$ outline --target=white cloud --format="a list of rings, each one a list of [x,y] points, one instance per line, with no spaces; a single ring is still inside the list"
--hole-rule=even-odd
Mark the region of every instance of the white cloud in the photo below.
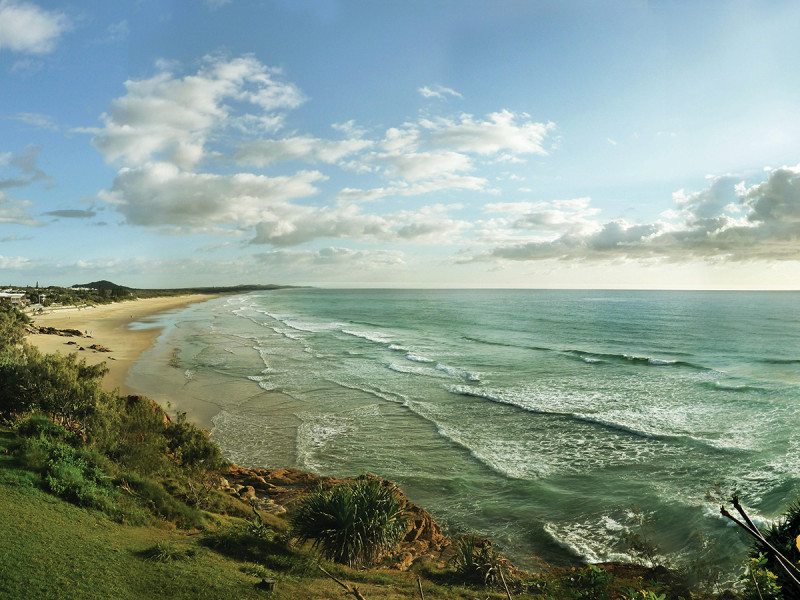
[[[140,167],[122,169],[116,176],[111,190],[100,193],[101,199],[115,204],[131,224],[152,226],[171,225],[194,227],[224,224],[252,225],[279,212],[291,211],[288,200],[309,197],[319,191],[314,185],[326,177],[317,171],[302,171],[290,176],[270,177],[248,173],[230,175],[200,174],[185,172],[168,163],[149,163]]]
[[[41,223],[35,219],[28,213],[27,209],[33,205],[30,202],[16,201],[10,198],[0,190],[0,223],[16,224],[32,226],[41,225]]]
[[[309,136],[298,136],[284,139],[267,139],[254,141],[246,144],[234,154],[234,160],[262,167],[280,161],[300,160],[310,162],[337,163],[347,156],[360,152],[373,145],[373,141],[357,139],[334,141],[320,139]]]
[[[353,269],[360,271],[368,271],[381,270],[388,267],[405,265],[405,256],[403,252],[384,250],[359,250],[337,247],[328,247],[318,250],[295,251],[282,249],[257,254],[253,257],[260,263],[272,267],[313,270],[316,274],[317,269],[333,267],[337,273],[341,267],[346,267],[351,274]]]
[[[387,167],[385,172],[388,177],[399,177],[407,181],[416,181],[436,178],[450,175],[457,172],[472,170],[473,166],[470,157],[464,154],[455,152],[409,152],[405,153],[390,154],[386,153],[374,154],[364,159],[368,161],[381,163]]]
[[[366,241],[378,241],[396,243],[443,244],[453,243],[462,232],[471,226],[468,222],[451,218],[449,214],[451,210],[457,210],[460,206],[435,205],[424,207],[416,211],[400,211],[384,215],[364,214],[357,205],[350,204],[331,208],[293,207],[291,211],[275,211],[273,218],[264,220],[255,226],[256,235],[252,243],[279,246],[294,246],[320,238],[344,238]]]
[[[18,113],[18,114],[10,118],[25,123],[39,129],[56,131],[60,128],[52,116],[38,113]]]
[[[361,138],[366,134],[366,130],[356,125],[355,120],[350,120],[343,123],[335,123],[330,126],[334,129],[341,132],[351,138]]]
[[[547,154],[543,146],[543,142],[549,131],[554,128],[554,123],[543,123],[531,121],[527,115],[516,115],[507,109],[487,115],[487,120],[477,120],[471,115],[463,115],[459,121],[443,120],[422,120],[421,125],[430,131],[430,142],[433,146],[451,148],[464,152],[472,152],[484,155],[508,151],[514,154]],[[520,117],[522,122],[518,124]]]
[[[237,232],[254,234],[250,243],[283,247],[307,243],[320,238],[397,243],[454,243],[471,225],[448,214],[458,208],[439,204],[412,210],[376,214],[376,210],[366,211],[361,203],[390,196],[402,197],[470,191],[496,194],[485,177],[473,174],[498,155],[542,153],[541,143],[552,125],[533,122],[528,115],[501,111],[481,120],[465,115],[458,120],[406,122],[387,129],[381,140],[372,138],[352,120],[332,125],[346,139],[332,140],[295,132],[280,137],[277,133],[288,112],[306,100],[293,84],[283,80],[279,71],[263,65],[251,55],[235,59],[207,58],[195,74],[177,75],[181,66],[161,61],[156,76],[126,83],[126,94],[114,100],[102,118],[103,127],[93,130],[93,143],[108,161],[121,164],[112,186],[97,197],[114,205],[130,224],[154,227],[168,234]],[[366,174],[382,176],[388,183],[370,188],[345,187],[325,198],[319,185],[333,179],[309,165],[335,165],[356,175]],[[280,176],[256,174],[246,167],[265,169],[289,161],[304,163],[299,171],[283,164]],[[315,204],[300,201],[314,195],[321,197]],[[232,163],[246,172],[229,174]],[[236,128],[247,133],[243,140]]]
[[[0,0],[0,50],[5,48],[15,52],[33,54],[45,54],[53,51],[60,35],[70,28],[70,23],[68,19],[63,13],[45,10],[33,3],[14,0]]]
[[[463,97],[461,94],[450,88],[439,85],[436,85],[432,87],[424,86],[418,89],[419,93],[426,98],[432,98],[443,99],[447,96],[451,96],[459,98]]]
[[[9,257],[0,255],[0,270],[19,270],[32,267],[34,263],[31,259],[24,257]]]
[[[410,184],[400,182],[394,186],[375,188],[365,190],[354,188],[343,188],[336,197],[341,203],[358,202],[372,202],[386,197],[399,196],[413,196],[449,190],[461,190],[484,191],[488,182],[485,178],[473,176],[448,175],[431,180]]]
[[[247,123],[251,132],[256,125],[258,131],[273,130],[281,123],[283,110],[299,106],[306,99],[293,84],[279,81],[279,71],[267,67],[251,56],[228,60],[207,57],[204,65],[196,75],[176,77],[163,65],[160,73],[149,79],[125,82],[126,95],[113,100],[108,113],[102,116],[104,128],[97,130],[93,142],[108,162],[121,161],[125,164],[138,166],[153,160],[169,161],[185,169],[192,169],[205,156],[207,140],[214,131]],[[259,112],[241,116],[225,102],[246,103]]]
[[[579,234],[586,234],[598,230],[598,225],[592,218],[601,211],[596,208],[590,207],[591,198],[586,197],[576,199],[548,202],[535,202],[495,203],[487,204],[483,210],[492,213],[504,213],[512,216],[504,221],[508,227],[517,230],[526,230],[540,232],[555,232]]]

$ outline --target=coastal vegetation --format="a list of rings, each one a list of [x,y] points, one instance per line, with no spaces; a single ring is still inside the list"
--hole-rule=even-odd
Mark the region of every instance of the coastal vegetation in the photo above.
[[[81,284],[77,284],[70,287],[53,286],[39,287],[38,283],[34,286],[15,287],[16,290],[24,293],[28,303],[44,307],[82,305],[99,305],[116,302],[147,298],[176,296],[190,294],[214,294],[245,293],[255,291],[282,289],[296,286],[245,284],[234,286],[204,286],[188,288],[135,288],[117,284],[106,280],[102,280]]]
[[[362,479],[350,484],[338,485],[327,489],[321,488],[304,498],[291,520],[294,534],[301,541],[312,541],[312,548],[319,548],[327,559],[350,566],[372,565],[384,554],[395,546],[406,531],[407,526],[400,503],[391,487],[385,486],[378,480]]]
[[[656,551],[647,544],[645,522],[630,546],[640,549],[641,565],[607,564],[548,570],[533,576],[518,570],[487,541],[470,535],[456,538],[439,556],[417,556],[398,571],[393,549],[412,527],[396,486],[372,477],[326,483],[287,502],[277,511],[267,512],[247,486],[232,486],[224,479],[235,471],[209,436],[181,414],[172,419],[155,402],[140,396],[124,396],[102,390],[103,365],[89,366],[75,355],[45,355],[24,341],[25,317],[12,309],[2,309],[0,319],[0,531],[16,533],[0,540],[0,598],[135,598],[156,596],[170,598],[325,598],[331,597],[473,599],[495,598],[660,600],[738,595],[742,600],[791,599],[798,597],[790,581],[784,579],[768,549],[754,544],[752,557],[743,557],[743,581],[738,592],[687,587],[685,576],[660,566]],[[796,546],[800,507],[791,505],[785,518],[763,534],[796,562],[800,557]],[[275,592],[262,591],[261,580],[277,581]]]

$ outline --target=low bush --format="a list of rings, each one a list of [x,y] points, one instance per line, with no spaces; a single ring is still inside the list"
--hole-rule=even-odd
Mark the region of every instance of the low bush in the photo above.
[[[50,440],[63,442],[75,447],[81,444],[81,439],[74,433],[70,431],[63,426],[54,422],[44,414],[36,413],[24,420],[17,423],[16,430],[19,435],[29,438],[44,438]]]
[[[177,419],[166,427],[164,434],[169,450],[185,472],[195,474],[219,469],[227,464],[223,458],[219,446],[209,439],[209,434],[188,421],[185,413],[179,413]]]
[[[361,479],[351,484],[342,484],[326,489],[319,489],[302,500],[291,521],[293,535],[302,542],[312,540],[312,547],[320,550],[327,559],[350,566],[373,565],[381,555],[395,547],[408,527],[399,501],[393,489],[378,480]]]
[[[800,559],[800,550],[797,545],[797,540],[800,535],[800,500],[795,500],[789,506],[780,519],[762,531],[764,539],[785,556],[791,563],[794,578],[800,579],[800,573],[796,568]],[[747,569],[755,569],[755,572],[764,573],[765,583],[769,583],[773,577],[785,600],[800,600],[800,588],[768,547],[759,541],[754,541],[749,558],[758,560],[760,566],[753,566],[753,560],[749,561]]]
[[[454,547],[455,554],[450,562],[463,581],[469,583],[478,583],[490,586],[500,586],[505,575],[500,573],[505,567],[507,561],[499,554],[495,552],[490,541],[469,535],[459,537],[455,542]]]

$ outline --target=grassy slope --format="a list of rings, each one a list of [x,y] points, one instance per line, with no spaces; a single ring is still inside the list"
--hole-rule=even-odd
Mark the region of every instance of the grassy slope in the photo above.
[[[258,579],[241,571],[244,564],[215,552],[200,543],[203,534],[156,527],[136,527],[112,522],[98,512],[77,507],[36,487],[35,475],[19,469],[14,458],[2,450],[12,444],[15,435],[7,431],[0,431],[0,598],[27,599],[135,599],[148,598],[237,600],[269,597],[255,586]],[[415,576],[410,573],[360,572],[329,566],[339,577],[357,585],[367,598],[397,599],[418,597]],[[307,576],[280,578],[272,599],[342,599],[346,594],[335,583],[312,571]],[[428,581],[423,583],[426,598],[487,598],[486,590],[437,585]],[[195,555],[181,560],[158,562],[147,557],[146,551],[160,542],[176,550],[191,550]],[[493,592],[487,597],[502,598],[506,595]]]

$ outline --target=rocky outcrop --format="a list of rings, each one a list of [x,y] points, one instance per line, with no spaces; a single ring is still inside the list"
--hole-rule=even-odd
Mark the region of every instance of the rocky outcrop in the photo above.
[[[84,333],[76,329],[59,329],[52,327],[38,327],[32,325],[25,328],[28,333],[51,335],[56,335],[68,337],[83,337]]]
[[[233,464],[223,475],[221,485],[224,490],[254,505],[260,510],[274,514],[290,511],[302,497],[320,487],[328,487],[353,481],[357,478],[341,479],[317,475],[291,468],[285,469],[247,469]],[[408,528],[402,540],[387,562],[390,568],[407,569],[417,558],[426,557],[438,563],[445,562],[444,551],[451,543],[429,512],[411,502],[394,483],[370,475],[360,476],[380,480],[383,485],[393,487],[401,504],[402,509],[408,520]]]

